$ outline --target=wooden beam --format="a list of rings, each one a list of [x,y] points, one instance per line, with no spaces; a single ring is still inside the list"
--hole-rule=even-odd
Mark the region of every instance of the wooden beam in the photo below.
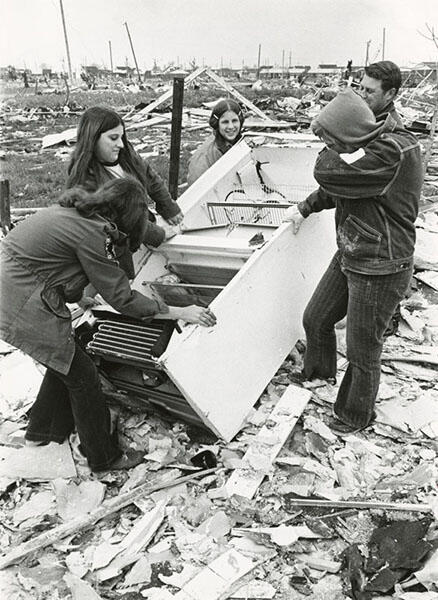
[[[310,399],[312,393],[305,389],[290,384],[268,418],[270,425],[262,427],[255,439],[250,445],[242,460],[243,467],[235,470],[225,486],[228,496],[236,495],[251,499],[254,495],[266,474],[265,470],[261,471],[253,467],[259,457],[263,465],[272,465]]]
[[[427,513],[432,511],[431,507],[426,504],[398,503],[391,502],[367,501],[339,501],[293,498],[288,497],[287,503],[295,508],[296,507],[311,507],[335,509],[344,508],[350,508],[370,510],[372,509],[381,510],[401,511]]]
[[[148,495],[156,491],[172,487],[198,478],[215,472],[217,468],[206,470],[153,485],[146,483],[115,497],[104,503],[99,508],[84,516],[78,517],[69,522],[54,528],[14,548],[5,555],[0,557],[0,570],[5,568],[17,562],[23,558],[34,552],[52,544],[68,536],[77,533],[83,529],[90,527],[100,520],[119,511],[126,506],[134,502],[143,496]]]
[[[140,120],[143,116],[148,114],[153,111],[159,106],[171,98],[173,94],[173,88],[171,88],[161,95],[161,96],[144,108],[142,109],[132,117],[132,121],[136,121]],[[193,81],[203,73],[206,71],[206,67],[200,67],[194,71],[189,75],[185,78],[184,83],[187,84]]]
[[[227,82],[223,78],[219,76],[209,69],[206,69],[206,74],[238,100],[248,108],[260,117],[267,120],[271,120],[267,115],[241,94],[236,90]]]

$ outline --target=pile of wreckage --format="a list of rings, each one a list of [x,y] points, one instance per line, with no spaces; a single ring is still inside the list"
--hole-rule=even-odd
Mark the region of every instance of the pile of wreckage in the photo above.
[[[7,599],[92,600],[121,597],[157,600],[298,599],[339,600],[349,597],[359,600],[438,600],[438,208],[438,139],[434,134],[433,92],[425,85],[402,95],[399,104],[410,109],[411,127],[425,120],[427,127],[418,136],[429,156],[417,233],[414,278],[410,296],[402,302],[400,330],[385,343],[376,422],[365,432],[339,437],[326,426],[345,367],[345,329],[338,325],[338,384],[315,381],[296,386],[302,366],[303,344],[299,339],[286,358],[265,368],[235,360],[222,389],[214,389],[220,410],[202,410],[202,401],[211,391],[205,388],[196,396],[200,379],[207,385],[212,372],[182,383],[206,428],[164,416],[114,389],[107,380],[108,397],[119,416],[121,447],[145,450],[144,462],[128,472],[92,475],[78,449],[79,441],[74,433],[66,443],[33,448],[23,445],[27,414],[42,380],[43,369],[19,351],[3,343],[0,347],[0,460],[1,525],[0,592]],[[260,224],[260,208],[252,207],[254,221],[245,228],[224,222],[203,229],[226,229],[227,262],[245,262],[236,276],[222,287],[214,302],[237,304],[235,295],[260,264],[278,250],[286,237],[270,223]],[[313,136],[291,132],[289,120],[279,124],[254,105],[249,135],[258,144],[251,152],[276,154],[277,148],[265,149],[262,142],[275,141],[299,157],[317,152]],[[170,115],[154,112],[171,94],[127,117],[127,129],[138,132],[137,149],[157,130],[168,137]],[[189,222],[198,207],[190,199],[205,196],[207,209],[223,209],[203,180],[196,182],[181,198]],[[243,421],[226,408],[235,383],[231,377],[258,379],[260,393],[232,398],[245,409]],[[245,160],[250,151],[234,148],[218,162],[228,163],[239,157],[239,184],[251,187],[258,175]],[[185,251],[209,257],[217,255],[213,241],[192,235]],[[207,360],[208,333],[191,330],[181,338]],[[184,123],[187,128],[207,128],[209,109],[186,112]],[[167,249],[178,267],[189,265],[182,260],[181,240],[172,241]],[[216,164],[210,172],[215,194],[222,193],[223,166]],[[74,139],[74,131],[43,141],[45,149]],[[162,360],[178,382],[178,352]],[[272,193],[275,171],[265,167],[264,193]],[[263,352],[262,344],[248,334],[248,356]],[[296,116],[298,107],[286,101],[282,108]],[[296,243],[306,245],[305,228]],[[197,287],[219,288],[208,282]],[[223,430],[221,418],[232,428]],[[248,290],[261,278],[249,281]],[[263,240],[254,235],[262,228]],[[234,347],[224,349],[233,356]]]

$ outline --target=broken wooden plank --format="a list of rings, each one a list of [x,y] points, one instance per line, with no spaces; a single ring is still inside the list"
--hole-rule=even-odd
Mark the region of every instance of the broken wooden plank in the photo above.
[[[295,498],[288,497],[288,504],[292,507],[307,507],[330,508],[334,509],[343,508],[351,508],[371,510],[387,510],[413,512],[427,513],[432,511],[431,507],[426,504],[400,503],[388,502],[381,502],[372,500],[368,501],[358,501],[352,500],[338,501]]]
[[[390,361],[416,363],[426,363],[431,364],[438,365],[438,351],[433,354],[411,354],[407,356],[398,354],[392,354],[386,353],[382,355],[381,360],[384,361]]]
[[[135,122],[145,115],[150,113],[173,96],[173,86],[154,101],[142,109],[131,118],[132,122]],[[184,81],[185,85],[193,81],[208,69],[204,67],[200,67],[187,76]]]
[[[256,114],[263,119],[270,120],[270,118],[261,110],[257,107],[250,101],[246,98],[232,86],[221,77],[209,69],[206,69],[206,74],[222,87],[243,104]]]
[[[334,561],[320,557],[316,556],[309,555],[307,556],[300,556],[307,566],[313,569],[330,573],[337,573],[341,569],[342,563],[338,561]]]
[[[140,553],[150,542],[163,521],[165,516],[165,512],[166,500],[162,500],[156,504],[154,508],[143,515],[135,524],[127,536],[118,544],[114,544],[112,549],[115,553],[109,563],[96,571],[96,575],[99,581],[105,581],[118,575],[124,568],[137,560]]]
[[[251,499],[266,475],[266,470],[257,470],[254,466],[257,460],[261,458],[265,467],[271,466],[291,432],[311,397],[311,392],[302,388],[290,384],[276,405],[268,419],[269,425],[265,425],[260,431],[253,442],[249,447],[242,460],[245,466],[234,471],[232,475],[226,484],[225,488],[229,496],[236,495]]]
[[[60,133],[48,134],[42,138],[42,149],[48,148],[63,142],[69,143],[68,142],[76,141],[77,129],[75,126],[75,128],[71,128],[64,131]]]
[[[126,127],[126,130],[132,130],[136,129],[149,127],[154,126],[158,124],[165,123],[170,123],[171,119],[170,114],[164,114],[159,116],[158,115],[141,121],[129,123]]]
[[[0,557],[0,570],[5,568],[34,552],[52,544],[70,535],[75,534],[83,529],[91,526],[98,521],[108,516],[113,514],[126,506],[134,502],[142,496],[149,495],[153,492],[184,483],[215,472],[218,469],[214,468],[155,484],[146,483],[106,502],[99,508],[88,514],[83,517],[77,517],[70,522],[56,527],[14,548],[5,555]]]

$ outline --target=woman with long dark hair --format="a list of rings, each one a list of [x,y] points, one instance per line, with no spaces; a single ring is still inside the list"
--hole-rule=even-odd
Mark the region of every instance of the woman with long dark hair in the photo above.
[[[193,305],[182,308],[170,306],[131,290],[127,276],[117,263],[117,247],[128,240],[132,251],[142,242],[147,222],[143,215],[147,209],[143,185],[133,177],[107,180],[95,193],[77,187],[67,190],[61,198],[60,203],[37,212],[10,231],[1,243],[1,260],[0,337],[48,367],[31,413],[25,439],[35,443],[62,442],[76,426],[83,451],[93,471],[130,467],[139,462],[139,456],[122,455],[116,440],[110,431],[110,417],[104,399],[96,367],[91,359],[76,342],[73,334],[71,315],[66,303],[78,301],[89,282],[107,303],[124,315],[138,319],[162,318],[177,319],[206,326],[214,325],[216,319],[209,309]]]
[[[142,159],[134,149],[127,137],[124,122],[118,113],[106,107],[95,106],[88,109],[82,115],[78,128],[76,145],[68,169],[67,188],[81,186],[90,191],[94,191],[104,183],[112,179],[131,175],[143,186],[145,199],[147,203],[144,243],[156,247],[172,234],[171,230],[167,231],[155,224],[155,214],[148,209],[155,205],[156,212],[171,225],[178,225],[184,218],[178,205],[171,197],[162,179],[149,163]]]
[[[209,123],[213,130],[213,135],[208,138],[194,153],[189,162],[187,181],[190,186],[195,181],[218,160],[233,146],[240,140],[242,136],[241,132],[244,121],[244,116],[242,110],[237,102],[232,99],[220,100],[214,107],[210,116]]]

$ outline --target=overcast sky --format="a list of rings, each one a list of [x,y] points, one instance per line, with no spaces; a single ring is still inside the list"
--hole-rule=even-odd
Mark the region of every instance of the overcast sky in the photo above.
[[[262,45],[262,64],[282,64],[283,50],[286,64],[303,64],[336,63],[344,66],[349,58],[356,64],[364,64],[367,40],[371,40],[369,60],[381,60],[383,28],[387,28],[385,57],[405,66],[411,66],[423,60],[437,60],[438,52],[432,42],[423,38],[419,32],[427,33],[426,23],[438,29],[438,0],[63,0],[73,70],[83,63],[109,67],[109,40],[111,41],[114,65],[134,65],[124,22],[128,23],[138,60],[141,69],[151,68],[155,58],[160,65],[179,60],[182,65],[195,58],[198,64],[233,66],[257,64],[258,44]],[[39,71],[43,63],[55,69],[67,67],[59,0],[0,0],[0,66],[13,65]]]

